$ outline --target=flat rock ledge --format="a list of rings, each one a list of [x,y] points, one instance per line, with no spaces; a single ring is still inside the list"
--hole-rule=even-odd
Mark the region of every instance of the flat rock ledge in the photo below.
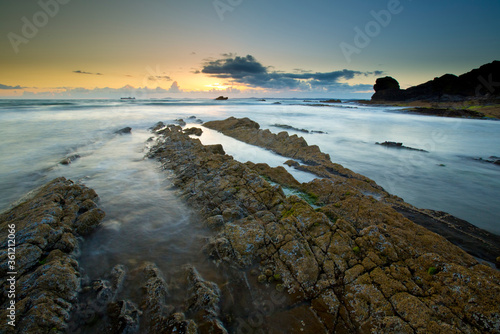
[[[352,198],[360,198],[364,195],[372,197],[378,201],[389,205],[414,222],[443,236],[475,257],[494,263],[500,268],[500,263],[496,260],[500,253],[500,237],[444,212],[417,208],[407,203],[402,199],[387,192],[372,180],[331,161],[329,155],[322,153],[317,145],[308,145],[304,138],[282,132],[275,134],[266,129],[261,130],[259,124],[247,118],[238,119],[230,116],[227,120],[207,122],[202,125],[206,127],[217,131],[246,143],[268,149],[280,155],[294,159],[286,162],[286,164],[296,169],[314,174],[321,178],[327,178],[338,185],[332,189],[328,188],[316,187],[312,183],[301,185],[297,182],[290,184],[285,183],[284,169],[275,171],[269,177],[274,181],[292,188],[297,187],[313,194],[323,200],[331,201],[334,196],[345,205],[350,203],[350,211],[355,211],[357,205]]]
[[[0,300],[2,321],[0,327],[0,333],[65,333],[70,312],[76,300],[81,284],[81,276],[78,263],[75,258],[78,253],[79,240],[93,231],[100,223],[105,213],[96,206],[98,196],[94,191],[82,185],[78,185],[64,178],[57,178],[34,192],[20,204],[0,215],[0,282],[2,293]],[[14,326],[8,324],[10,312],[8,308],[14,299],[16,315]],[[13,287],[11,277],[15,277],[15,298],[11,298],[8,293]],[[7,274],[16,271],[15,275]],[[15,259],[9,256],[15,254]]]
[[[264,164],[240,163],[224,153],[220,147],[203,146],[199,140],[190,138],[179,126],[171,126],[157,132],[158,139],[148,156],[159,160],[164,168],[173,171],[174,183],[185,200],[200,213],[206,224],[218,233],[204,246],[204,252],[224,271],[231,269],[250,274],[242,286],[252,287],[251,295],[275,294],[273,299],[260,307],[260,313],[246,318],[230,316],[231,310],[245,305],[246,298],[234,298],[232,308],[221,308],[220,320],[231,332],[302,333],[500,333],[500,273],[491,267],[481,264],[474,258],[442,237],[414,223],[393,208],[390,199],[402,206],[403,202],[387,194],[371,180],[329,162],[329,157],[296,136],[261,134],[257,123],[230,119],[231,126],[244,123],[250,123],[249,131],[254,131],[253,142],[269,140],[269,146],[278,147],[275,140],[299,142],[301,149],[284,148],[295,158],[310,163],[303,167],[326,175],[302,185],[281,167],[272,168]],[[286,196],[283,189],[293,189],[297,195]],[[244,129],[231,129],[235,135]],[[309,157],[303,156],[303,152],[311,152]]]

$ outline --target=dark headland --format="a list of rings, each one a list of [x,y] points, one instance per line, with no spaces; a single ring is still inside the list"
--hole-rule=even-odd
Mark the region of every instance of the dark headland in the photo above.
[[[428,115],[451,117],[488,118],[500,118],[500,61],[494,61],[458,76],[453,74],[446,74],[419,85],[405,89],[401,89],[398,81],[391,77],[377,78],[374,88],[375,92],[370,101],[361,102],[369,104],[383,104],[397,106],[408,107],[407,111]]]

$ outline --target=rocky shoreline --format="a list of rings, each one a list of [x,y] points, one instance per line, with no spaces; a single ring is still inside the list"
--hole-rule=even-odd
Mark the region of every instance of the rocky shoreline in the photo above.
[[[308,146],[304,139],[295,135],[289,136],[285,131],[274,135],[268,130],[260,130],[258,124],[248,119],[240,119],[230,118],[224,121],[208,122],[203,125],[247,143],[269,149],[280,155],[301,160],[303,164],[291,160],[286,163],[299,170],[310,172],[320,177],[332,179],[348,188],[339,190],[349,192],[355,189],[365,195],[372,196],[391,206],[411,220],[411,216],[418,217],[412,221],[447,237],[449,241],[465,249],[474,256],[494,263],[500,252],[500,237],[480,229],[465,221],[442,212],[420,209],[406,203],[402,199],[388,193],[373,181],[361,175],[355,173],[337,164],[332,163],[329,156],[321,152],[317,146]]]
[[[332,162],[317,146],[311,146],[301,137],[283,132],[274,134],[248,119],[230,118],[224,121],[207,122],[203,125],[242,141],[268,149],[290,158],[287,165],[320,176],[311,182],[300,183],[282,167],[270,167],[264,164],[238,162],[224,152],[222,145],[204,145],[192,136],[200,136],[200,131],[159,123],[154,127],[155,141],[147,157],[159,160],[163,169],[171,171],[180,196],[200,215],[204,224],[214,231],[214,236],[199,246],[205,256],[212,260],[221,279],[217,283],[204,277],[189,263],[175,273],[162,273],[154,263],[146,262],[130,268],[118,263],[108,276],[91,282],[81,274],[77,263],[78,241],[98,225],[105,214],[96,207],[97,195],[92,190],[62,178],[54,180],[20,205],[1,215],[2,232],[0,242],[7,244],[8,236],[6,226],[15,223],[18,248],[18,270],[17,327],[2,327],[2,332],[23,333],[105,332],[118,333],[300,333],[420,333],[435,332],[500,333],[500,273],[476,259],[441,236],[419,225],[452,231],[444,236],[479,257],[493,262],[500,253],[499,238],[442,212],[418,209],[391,195],[373,181]],[[7,267],[2,266],[2,287],[5,292]],[[2,295],[2,311],[7,310],[8,298]],[[185,296],[175,303],[172,295]],[[4,250],[0,255],[4,260],[8,254]]]
[[[298,166],[325,177],[301,185],[281,168],[272,168],[264,164],[240,163],[223,154],[220,147],[206,146],[184,134],[180,127],[171,126],[159,131],[160,138],[150,155],[160,160],[166,169],[173,170],[176,176],[176,185],[186,199],[218,233],[204,249],[217,264],[255,274],[249,278],[251,286],[259,282],[264,285],[258,291],[271,287],[288,297],[286,302],[263,316],[262,324],[253,328],[271,332],[388,332],[500,332],[500,315],[496,306],[498,302],[500,275],[496,270],[478,263],[475,259],[440,236],[408,220],[393,208],[397,204],[409,208],[403,201],[387,194],[372,181],[332,163],[317,147],[309,146],[301,138],[283,133],[275,135],[266,130],[260,130],[258,124],[247,119],[229,119],[225,121],[210,122],[203,125],[244,141],[263,146],[306,163]],[[298,187],[304,196],[285,196],[283,188]]]
[[[0,333],[63,333],[66,329],[71,310],[77,302],[77,296],[81,289],[82,274],[76,259],[79,252],[79,245],[83,237],[91,233],[100,223],[105,213],[97,207],[98,196],[93,190],[63,178],[58,178],[39,189],[14,208],[5,212],[0,215],[0,241],[1,245],[0,258],[0,283],[3,292],[0,298],[2,322],[0,328]],[[15,317],[8,317],[13,315],[8,308],[14,304]],[[15,236],[14,246],[7,242],[12,239],[9,233]],[[7,294],[7,290],[14,295]],[[13,322],[9,324],[6,319]]]

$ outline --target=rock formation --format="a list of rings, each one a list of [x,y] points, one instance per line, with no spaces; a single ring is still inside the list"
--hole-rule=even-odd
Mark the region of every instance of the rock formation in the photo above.
[[[322,153],[316,145],[309,146],[303,138],[296,135],[289,136],[285,131],[275,135],[268,130],[260,130],[258,124],[246,118],[240,119],[231,117],[223,121],[207,122],[204,126],[217,130],[227,135],[250,144],[269,149],[280,155],[299,160],[304,164],[301,164],[293,160],[287,161],[288,165],[300,170],[310,172],[322,178],[328,178],[349,189],[345,190],[340,187],[334,191],[340,194],[344,191],[351,193],[355,190],[361,194],[371,196],[391,206],[407,218],[439,234],[445,235],[447,239],[461,247],[474,256],[493,262],[500,252],[500,237],[484,231],[465,221],[443,212],[419,209],[388,193],[373,181],[342,166],[331,162],[329,155]]]
[[[500,61],[494,61],[459,76],[448,74],[443,75],[425,83],[411,87],[405,90],[401,90],[398,81],[391,77],[378,78],[374,87],[375,93],[372,97],[372,101],[409,101],[420,100],[443,101],[459,101],[468,98],[487,98],[500,97]]]
[[[382,78],[378,78],[374,86],[375,93],[372,97],[372,100],[377,101],[381,100],[384,101],[397,101],[405,99],[403,91],[400,88],[399,82],[395,79],[389,76]]]
[[[161,132],[156,146],[151,149],[150,157],[158,159],[165,169],[172,170],[175,175],[175,184],[186,201],[200,212],[206,224],[218,232],[205,247],[205,252],[220,268],[235,268],[249,275],[248,284],[255,305],[261,296],[269,295],[273,289],[275,298],[259,311],[259,322],[249,316],[234,318],[221,315],[227,328],[242,331],[326,333],[331,332],[387,333],[466,332],[474,333],[491,332],[500,333],[500,313],[498,306],[500,291],[500,274],[494,269],[479,263],[472,257],[440,236],[408,220],[389,203],[391,199],[403,206],[403,202],[387,194],[371,180],[334,165],[317,147],[308,146],[303,139],[283,133],[275,135],[266,130],[260,130],[258,124],[247,119],[229,119],[223,122],[205,123],[226,132],[261,144],[308,163],[303,166],[326,176],[301,185],[281,168],[275,169],[263,164],[243,164],[220,152],[215,152],[183,133],[181,127],[171,126]],[[300,195],[285,196],[284,189],[294,187]],[[236,309],[245,299],[233,300]],[[207,300],[217,301],[217,294]],[[210,314],[218,315],[216,307]]]
[[[203,132],[204,131],[200,128],[192,127],[193,128],[188,128],[183,130],[184,132],[185,133],[189,135],[201,136]]]
[[[0,300],[2,321],[0,328],[2,333],[65,333],[70,312],[75,303],[78,292],[81,288],[81,276],[78,263],[75,259],[79,246],[79,239],[91,233],[104,217],[104,213],[96,207],[97,195],[93,190],[63,178],[58,178],[39,189],[35,194],[12,209],[0,214],[0,283],[3,293]],[[7,321],[9,313],[8,306],[15,299],[15,327],[8,325]],[[6,292],[10,285],[8,279],[15,277],[15,298],[10,298]],[[8,241],[14,239],[14,246]]]

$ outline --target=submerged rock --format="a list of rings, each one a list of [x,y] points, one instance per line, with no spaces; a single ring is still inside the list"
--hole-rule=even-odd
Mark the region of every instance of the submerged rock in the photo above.
[[[75,155],[71,155],[61,160],[59,163],[63,165],[68,165],[74,161],[80,158],[81,156],[77,154],[73,154]]]
[[[132,128],[128,127],[124,127],[126,128],[123,128],[119,130],[115,131],[115,134],[121,134],[119,135],[127,134],[131,134],[131,132]]]
[[[182,119],[177,119],[173,121],[175,122],[182,127],[186,125],[186,122]]]
[[[110,320],[110,324],[108,328],[110,333],[119,333],[128,334],[137,333],[139,330],[139,320],[141,313],[135,304],[128,300],[119,300],[121,301],[113,302],[109,303],[107,307],[107,315]]]
[[[153,334],[168,333],[228,333],[220,317],[221,291],[215,283],[205,280],[192,265],[186,265],[176,274],[171,273],[171,287],[166,281],[163,273],[154,262],[145,262],[129,271],[122,265],[117,265],[107,278],[94,281],[84,287],[80,298],[80,302],[75,309],[69,332],[75,332],[82,329],[86,332],[107,333],[149,333]],[[177,296],[185,296],[180,304],[172,304],[171,288]],[[123,283],[127,284],[125,294],[120,294]],[[126,295],[128,299],[119,299],[121,295]]]
[[[309,133],[309,130],[296,128],[289,125],[281,124],[275,124],[271,125],[271,126],[280,128],[290,130],[292,130],[305,133]]]
[[[159,121],[160,122],[157,122],[154,126],[149,129],[153,132],[154,132],[158,131],[165,127],[165,124],[163,122]]]
[[[283,124],[274,124],[270,126],[281,128],[283,129],[296,131],[304,133],[314,133],[323,134],[326,133],[322,131],[312,130],[302,129],[294,127],[289,125]]]
[[[78,263],[75,259],[78,248],[78,238],[91,232],[104,217],[104,212],[95,208],[98,197],[94,191],[82,185],[78,185],[64,178],[58,178],[41,187],[33,196],[12,209],[0,214],[0,242],[1,246],[0,257],[0,285],[4,291],[9,291],[7,278],[15,277],[16,283],[15,299],[3,298],[1,312],[3,321],[0,328],[2,333],[63,333],[67,331],[69,313],[76,301],[77,294],[81,288],[81,276]],[[15,327],[7,325],[8,313],[7,307],[11,301],[15,301],[16,316]],[[10,257],[15,254],[15,259]]]
[[[418,149],[410,147],[404,146],[403,143],[387,141],[381,143],[377,142],[374,144],[379,145],[393,148],[410,150],[424,152],[429,152],[427,151],[422,149]]]
[[[500,157],[495,156],[491,156],[488,159],[478,158],[473,159],[479,161],[483,162],[490,163],[497,165],[500,165]]]
[[[327,100],[319,101],[322,103],[341,103],[342,101],[338,99],[331,99]]]
[[[219,333],[221,334],[228,333],[219,317],[220,315],[220,307],[221,291],[215,283],[204,280],[194,267],[188,265],[185,269],[187,278],[188,286],[187,312],[194,315],[193,317],[197,325],[199,332],[208,333]]]

